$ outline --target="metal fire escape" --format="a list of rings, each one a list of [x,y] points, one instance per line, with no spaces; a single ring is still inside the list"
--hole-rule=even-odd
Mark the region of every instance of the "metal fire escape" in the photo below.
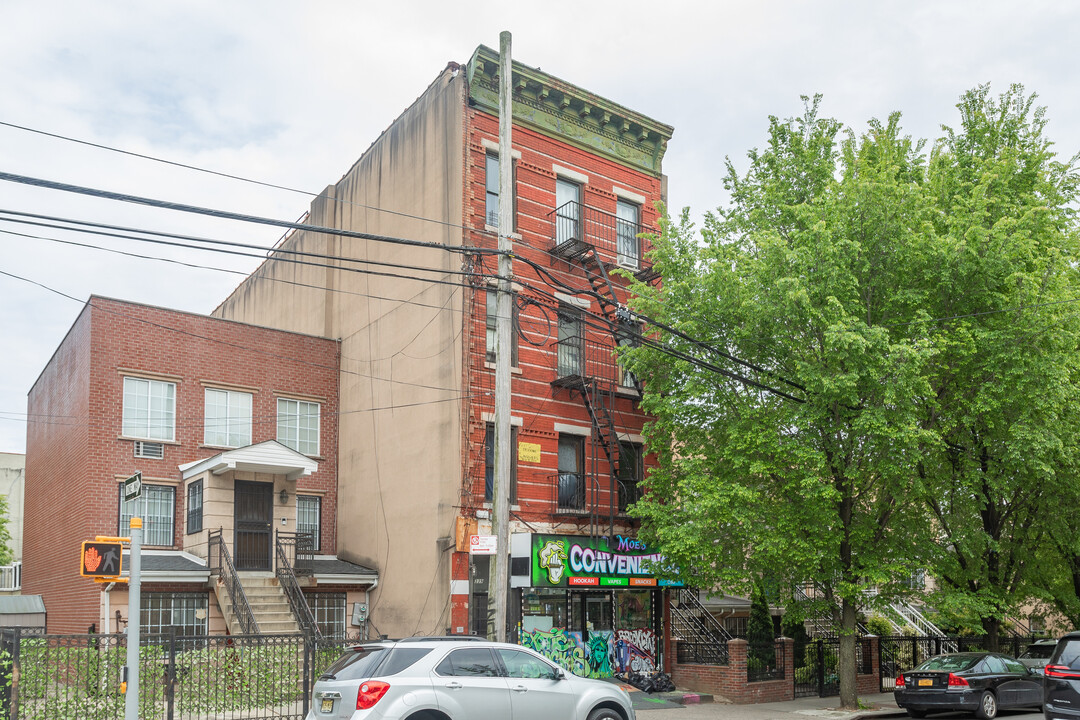
[[[614,534],[621,452],[614,416],[616,398],[623,379],[614,357],[615,344],[634,336],[637,331],[627,310],[618,299],[600,251],[616,256],[620,239],[635,238],[642,228],[636,224],[629,224],[613,215],[570,201],[551,213],[553,245],[552,254],[571,264],[578,264],[583,270],[610,330],[610,336],[601,333],[602,341],[590,338],[577,311],[570,309],[560,311],[560,323],[576,326],[577,332],[558,340],[556,379],[552,387],[564,389],[579,396],[591,419],[593,434],[610,471],[608,513],[609,534]],[[591,499],[586,498],[592,534],[599,534],[599,481],[593,480]],[[638,270],[637,277],[649,281],[659,277],[650,268]],[[634,380],[635,393],[640,397],[640,385]],[[639,252],[633,262],[640,265]]]

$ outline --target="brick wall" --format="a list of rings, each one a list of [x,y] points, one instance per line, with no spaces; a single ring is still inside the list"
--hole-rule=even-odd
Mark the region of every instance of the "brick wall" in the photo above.
[[[319,470],[297,482],[297,488],[322,494],[321,553],[336,553],[339,345],[337,341],[93,296],[30,392],[27,455],[24,593],[44,595],[49,632],[80,632],[97,619],[98,586],[78,575],[80,541],[120,533],[118,479],[141,470],[145,483],[176,486],[173,548],[183,547],[185,506],[178,465],[213,456],[224,449],[203,445],[204,383],[237,387],[252,393],[252,443],[275,439],[278,392],[317,398],[321,402]],[[163,460],[133,458],[133,441],[121,439],[124,373],[163,375],[176,383],[176,442],[165,443]]]

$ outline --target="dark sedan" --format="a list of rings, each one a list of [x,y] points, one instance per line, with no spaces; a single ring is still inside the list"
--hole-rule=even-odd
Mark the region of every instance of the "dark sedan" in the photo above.
[[[1043,686],[1041,677],[1012,657],[996,653],[973,652],[941,655],[932,658],[897,677],[894,694],[898,706],[905,709],[911,717],[921,718],[934,711],[968,711],[985,720],[995,718],[1000,710],[1022,707],[1041,707]]]

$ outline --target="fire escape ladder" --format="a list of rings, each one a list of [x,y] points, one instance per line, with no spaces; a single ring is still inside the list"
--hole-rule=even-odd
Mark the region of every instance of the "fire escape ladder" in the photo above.
[[[581,395],[592,422],[595,434],[607,459],[610,471],[609,492],[609,517],[610,535],[614,535],[615,512],[617,504],[616,497],[616,488],[618,476],[619,446],[617,433],[612,415],[614,393],[601,390],[595,380],[588,380],[581,385]],[[594,511],[598,504],[595,494],[596,487],[594,485],[594,498],[592,504]]]
[[[588,245],[579,257],[593,291],[600,303],[603,314],[613,328],[617,325],[616,316],[617,312],[620,307],[611,281],[608,275],[604,264],[597,255],[595,246]]]

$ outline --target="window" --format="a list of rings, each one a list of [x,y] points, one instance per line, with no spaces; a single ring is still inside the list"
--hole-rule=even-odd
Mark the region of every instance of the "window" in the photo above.
[[[469,648],[454,650],[434,669],[436,673],[442,676],[495,677],[499,676],[490,651],[486,646],[481,648]]]
[[[312,612],[316,624],[323,635],[329,638],[343,638],[346,633],[345,615],[346,611],[346,594],[337,592],[325,593],[305,593],[305,597]]]
[[[199,532],[203,529],[203,482],[201,479],[195,481],[188,485],[187,494],[187,534]]]
[[[510,649],[497,648],[496,651],[506,670],[507,677],[516,678],[548,679],[553,680],[559,677],[559,670],[529,653]]]
[[[585,504],[584,463],[584,438],[579,436],[560,434],[558,444],[558,509],[572,509],[579,510],[584,508]]]
[[[312,533],[313,539],[312,551],[317,553],[320,549],[321,498],[317,496],[311,496],[297,495],[297,519],[296,524],[297,532],[307,532]]]
[[[129,377],[124,377],[124,386],[122,432],[124,436],[152,440],[174,441],[175,437],[175,401],[176,383]]]
[[[500,166],[498,153],[487,153],[485,163],[485,224],[496,228],[499,224]],[[513,225],[515,232],[517,228],[516,186],[517,162],[513,161],[512,165],[513,177],[512,181],[513,193]]]
[[[252,430],[252,395],[249,393],[206,388],[204,407],[204,444],[223,447],[243,447],[251,444]]]
[[[303,454],[313,456],[319,454],[320,416],[320,403],[278,398],[277,441]]]
[[[174,524],[175,488],[170,486],[148,485],[143,484],[140,498],[130,501],[123,500],[123,489],[122,484],[118,489],[120,500],[120,520],[119,535],[126,536],[131,517],[140,517],[143,521],[143,544],[151,546],[174,546]]]
[[[618,486],[618,506],[620,512],[625,512],[630,505],[638,501],[641,497],[640,484],[643,477],[642,446],[631,443],[620,443],[620,452]]]
[[[562,378],[580,376],[584,376],[583,349],[583,341],[581,329],[581,314],[579,309],[564,305],[558,310],[557,376]]]
[[[641,231],[640,226],[640,207],[621,199],[617,201],[616,213],[617,263],[635,269],[639,267],[641,255],[640,242],[637,236]]]
[[[724,628],[732,637],[743,638],[747,637],[748,625],[748,617],[742,616],[740,617],[728,617],[724,618]]]
[[[572,240],[583,240],[580,231],[581,203],[581,185],[560,177],[556,181],[556,243],[560,244]]]
[[[149,633],[167,633],[171,628],[175,628],[177,635],[207,635],[208,597],[207,593],[161,592],[142,592],[140,599],[140,630]]]
[[[486,361],[492,363],[496,361],[497,335],[497,302],[498,292],[494,290],[487,290],[486,295]],[[516,295],[513,295],[511,303],[512,322],[511,331],[511,366],[518,367],[518,330],[519,326],[518,309],[516,301]]]
[[[486,502],[491,502],[493,498],[495,464],[495,442],[494,423],[486,423],[485,428],[485,491],[484,498]],[[511,468],[510,473],[511,479],[510,496],[511,504],[517,501],[517,427],[511,427]]]

